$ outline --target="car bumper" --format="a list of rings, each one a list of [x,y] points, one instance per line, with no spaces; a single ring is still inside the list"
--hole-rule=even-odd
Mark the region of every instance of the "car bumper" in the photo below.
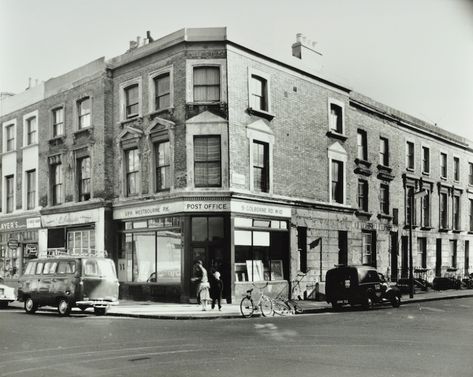
[[[83,300],[81,301],[76,301],[75,305],[79,306],[83,306],[104,307],[114,306],[119,305],[119,302],[117,301],[96,300]]]

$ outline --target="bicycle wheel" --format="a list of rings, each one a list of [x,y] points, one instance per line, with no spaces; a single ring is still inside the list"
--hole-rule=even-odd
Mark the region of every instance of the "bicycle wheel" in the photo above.
[[[241,301],[240,306],[240,311],[243,317],[248,318],[252,316],[254,311],[254,305],[253,300],[249,297],[245,296]]]
[[[285,302],[279,300],[275,300],[273,304],[273,309],[276,314],[281,315],[288,315],[292,312],[291,311],[288,306]]]
[[[263,316],[267,317],[272,315],[273,313],[273,307],[271,299],[268,297],[263,295],[261,298],[259,306],[260,306],[260,309]]]

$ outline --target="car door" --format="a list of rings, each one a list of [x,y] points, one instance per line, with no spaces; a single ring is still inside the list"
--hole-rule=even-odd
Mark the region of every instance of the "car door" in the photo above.
[[[75,290],[75,280],[76,264],[76,260],[72,259],[61,259],[63,260],[58,260],[54,275],[52,279],[51,288],[52,294],[57,302],[58,297],[69,297]]]
[[[118,286],[119,286],[115,268],[112,260],[104,258],[83,258],[81,265],[81,277],[83,285],[83,292],[84,300],[95,300],[118,301]]]

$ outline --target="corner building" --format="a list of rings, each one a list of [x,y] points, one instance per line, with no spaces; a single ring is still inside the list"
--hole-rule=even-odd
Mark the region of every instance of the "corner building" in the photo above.
[[[196,289],[191,281],[194,260],[201,259],[208,271],[220,270],[224,283],[224,298],[235,303],[254,281],[268,282],[268,293],[314,298],[323,293],[325,272],[336,264],[372,264],[393,281],[408,274],[408,227],[412,222],[414,268],[430,279],[454,268],[459,275],[470,272],[469,246],[473,236],[473,153],[470,141],[367,98],[321,72],[321,54],[301,35],[292,47],[292,60],[281,61],[249,49],[228,37],[226,28],[202,29],[184,29],[154,41],[148,33],[146,39],[131,42],[128,52],[110,60],[93,62],[84,68],[89,74],[69,73],[78,88],[63,87],[57,94],[66,107],[71,106],[70,123],[80,122],[82,97],[93,97],[94,132],[72,131],[61,146],[50,140],[40,144],[47,180],[42,186],[52,197],[41,200],[39,248],[66,247],[77,238],[73,229],[83,232],[94,228],[95,249],[105,249],[116,262],[123,298],[194,302]],[[64,189],[65,204],[53,205],[53,166],[64,161],[75,161]],[[81,195],[81,161],[89,155],[93,157],[89,196]],[[57,105],[50,95],[40,103],[50,112]],[[427,189],[427,195],[410,203],[411,194]]]

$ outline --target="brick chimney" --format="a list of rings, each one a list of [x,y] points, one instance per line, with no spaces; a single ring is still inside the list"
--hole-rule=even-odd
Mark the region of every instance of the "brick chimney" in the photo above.
[[[292,55],[297,58],[301,60],[304,66],[309,69],[318,71],[322,71],[322,58],[323,56],[321,52],[317,51],[318,49],[316,46],[317,42],[313,41],[309,39],[301,33],[297,33],[296,36],[296,42],[292,46]]]

